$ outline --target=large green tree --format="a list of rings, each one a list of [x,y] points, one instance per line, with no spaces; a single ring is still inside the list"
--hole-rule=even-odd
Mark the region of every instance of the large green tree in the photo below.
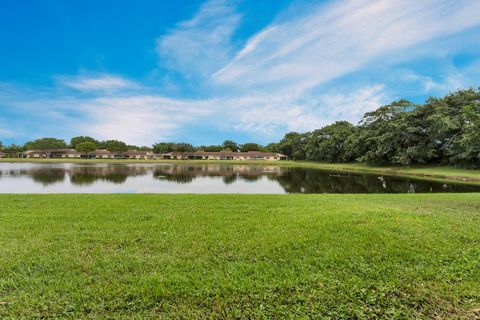
[[[294,160],[305,160],[306,154],[305,147],[308,142],[308,138],[310,133],[305,133],[291,132],[286,134],[282,140],[279,143],[278,147],[281,153],[285,155]]]
[[[93,152],[97,149],[97,145],[95,142],[89,141],[85,141],[80,143],[75,146],[75,150],[81,153],[88,153]]]
[[[480,167],[480,90],[467,89],[469,90],[461,90],[446,96],[437,107],[437,112],[438,116],[432,122],[432,134],[431,139],[438,142],[440,150],[445,162],[455,165],[470,167]],[[428,102],[433,103],[433,100]]]
[[[238,143],[234,142],[236,141],[229,140],[225,140],[222,144],[223,149],[227,149],[233,151],[233,152],[237,152],[239,149]]]
[[[109,140],[105,141],[105,149],[113,153],[119,153],[127,151],[128,149],[127,145],[124,142],[116,140]]]
[[[305,147],[306,157],[307,160],[335,162],[346,162],[354,160],[353,156],[349,149],[346,147],[345,142],[349,139],[351,135],[355,134],[355,128],[351,123],[344,121],[339,121],[314,131],[310,134]]]
[[[175,143],[172,147],[173,151],[178,152],[191,152],[195,150],[192,144],[188,143]]]
[[[222,148],[224,147],[217,145],[211,145],[205,146],[207,145],[203,145],[196,148],[195,149],[199,151],[214,152],[218,152],[224,149]]]
[[[382,107],[372,112],[367,113],[363,118],[359,130],[358,149],[362,150],[360,158],[361,161],[380,164],[398,164],[407,165],[415,163],[428,163],[437,157],[437,147],[435,143],[429,139],[426,118],[428,110],[410,102],[405,100],[401,100]]]
[[[97,140],[91,137],[87,136],[76,136],[78,137],[73,137],[70,142],[70,147],[76,149],[76,146],[79,144],[86,142],[91,142],[95,144],[98,148],[99,143]]]
[[[30,150],[55,150],[60,149],[67,148],[67,145],[64,140],[53,138],[42,138],[36,140],[27,142],[25,145],[25,149]]]
[[[153,151],[156,153],[162,154],[172,152],[174,143],[170,142],[160,142],[153,145]]]
[[[21,153],[25,150],[24,147],[14,144],[12,144],[8,146],[5,146],[3,152],[7,153],[8,156],[12,158],[20,157]]]
[[[240,146],[240,150],[241,152],[258,151],[262,151],[264,148],[260,145],[256,143],[245,143]]]
[[[179,152],[191,152],[195,150],[195,149],[192,144],[186,143],[161,142],[160,143],[154,144],[153,147],[153,151],[156,153],[160,153]]]

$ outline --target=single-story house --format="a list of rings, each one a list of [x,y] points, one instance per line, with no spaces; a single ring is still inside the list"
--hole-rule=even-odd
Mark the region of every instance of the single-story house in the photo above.
[[[89,159],[114,159],[115,157],[115,155],[111,152],[105,149],[96,149],[95,151],[86,153],[82,153],[80,156],[80,158]]]
[[[0,152],[0,158],[2,158],[7,157],[7,154],[3,152]]]
[[[55,150],[28,150],[23,153],[24,158],[80,158],[80,153],[79,153],[73,149],[57,149]]]
[[[255,160],[278,161],[283,160],[287,160],[287,156],[279,153],[262,152],[258,151],[240,152],[225,151],[215,152],[195,151],[197,152],[172,152],[160,155],[157,155],[157,158],[164,159],[189,160],[235,160],[240,161]]]
[[[141,159],[145,160],[150,159],[155,159],[155,155],[153,152],[149,151],[140,151],[132,150],[124,153],[122,154],[128,159]]]
[[[98,149],[92,152],[83,153],[79,152],[74,149],[59,149],[55,150],[28,150],[23,153],[24,157],[29,158],[72,158],[95,159],[154,159],[154,153],[149,151],[140,151],[132,150],[125,152],[113,153],[105,149]]]

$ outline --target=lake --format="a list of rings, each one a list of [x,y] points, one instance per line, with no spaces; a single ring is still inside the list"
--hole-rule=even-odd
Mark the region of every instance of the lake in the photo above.
[[[373,174],[354,173],[267,165],[217,164],[164,164],[144,164],[134,163],[130,164],[82,163],[0,163],[0,193],[229,193],[260,194],[305,193],[426,193],[449,192],[480,192],[480,185],[472,185],[457,183],[448,183],[404,177]]]

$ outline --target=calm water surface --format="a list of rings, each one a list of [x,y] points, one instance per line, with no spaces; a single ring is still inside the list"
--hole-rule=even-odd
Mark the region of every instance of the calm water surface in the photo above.
[[[247,193],[270,194],[295,193],[420,193],[443,192],[480,192],[480,186],[439,182],[399,177],[329,171],[314,169],[280,167],[276,166],[258,166],[235,164],[93,164],[68,163],[0,163],[0,193]]]

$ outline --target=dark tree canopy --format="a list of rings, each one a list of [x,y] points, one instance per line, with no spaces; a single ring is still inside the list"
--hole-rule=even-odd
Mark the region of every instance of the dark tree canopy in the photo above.
[[[159,142],[161,143],[154,144],[153,147],[153,151],[157,153],[181,152],[190,152],[195,150],[195,149],[192,144],[187,143],[183,143],[163,142]]]
[[[174,143],[172,147],[173,150],[171,151],[180,152],[191,152],[195,150],[192,144],[186,143]]]
[[[85,141],[80,143],[75,146],[76,151],[83,153],[85,153],[94,152],[97,148],[97,144],[91,141]]]
[[[91,137],[87,136],[76,136],[78,137],[73,137],[70,142],[70,147],[76,149],[76,146],[81,143],[87,142],[91,142],[95,144],[98,148],[99,143],[97,140]]]
[[[239,147],[237,143],[231,140],[225,140],[222,144],[222,149],[227,149],[231,151],[236,152],[239,150]]]
[[[25,150],[23,146],[21,146],[14,144],[12,144],[8,146],[4,146],[3,152],[4,152],[10,157],[18,157],[22,151],[23,152]]]
[[[260,151],[264,148],[262,146],[256,143],[245,143],[240,146],[240,151],[243,152],[256,151]]]
[[[105,146],[105,150],[106,149],[111,152],[116,153],[124,152],[128,150],[126,143],[116,140],[108,140],[104,142]]]
[[[413,164],[444,163],[458,166],[473,167],[480,167],[480,90],[469,89],[457,91],[442,98],[429,98],[425,104],[415,104],[405,100],[400,100],[381,107],[371,112],[366,113],[357,127],[343,120],[311,132],[302,133],[292,132],[285,135],[275,148],[286,155],[295,160],[309,160],[333,162],[341,162],[356,161],[378,164],[408,165]]]
[[[161,142],[153,145],[153,151],[156,153],[168,153],[172,151],[174,143],[166,142]]]
[[[199,151],[214,152],[218,152],[223,150],[224,149],[223,146],[217,145],[213,145],[205,146],[207,145],[203,145],[198,147],[195,149]]]
[[[32,141],[30,141],[25,144],[25,148],[29,150],[53,150],[67,148],[67,145],[64,140],[53,138],[43,138]]]
[[[309,135],[305,147],[305,156],[307,160],[333,162],[347,162],[353,160],[349,149],[345,143],[349,137],[355,134],[355,128],[351,123],[344,121],[338,121],[333,124],[314,131]]]

